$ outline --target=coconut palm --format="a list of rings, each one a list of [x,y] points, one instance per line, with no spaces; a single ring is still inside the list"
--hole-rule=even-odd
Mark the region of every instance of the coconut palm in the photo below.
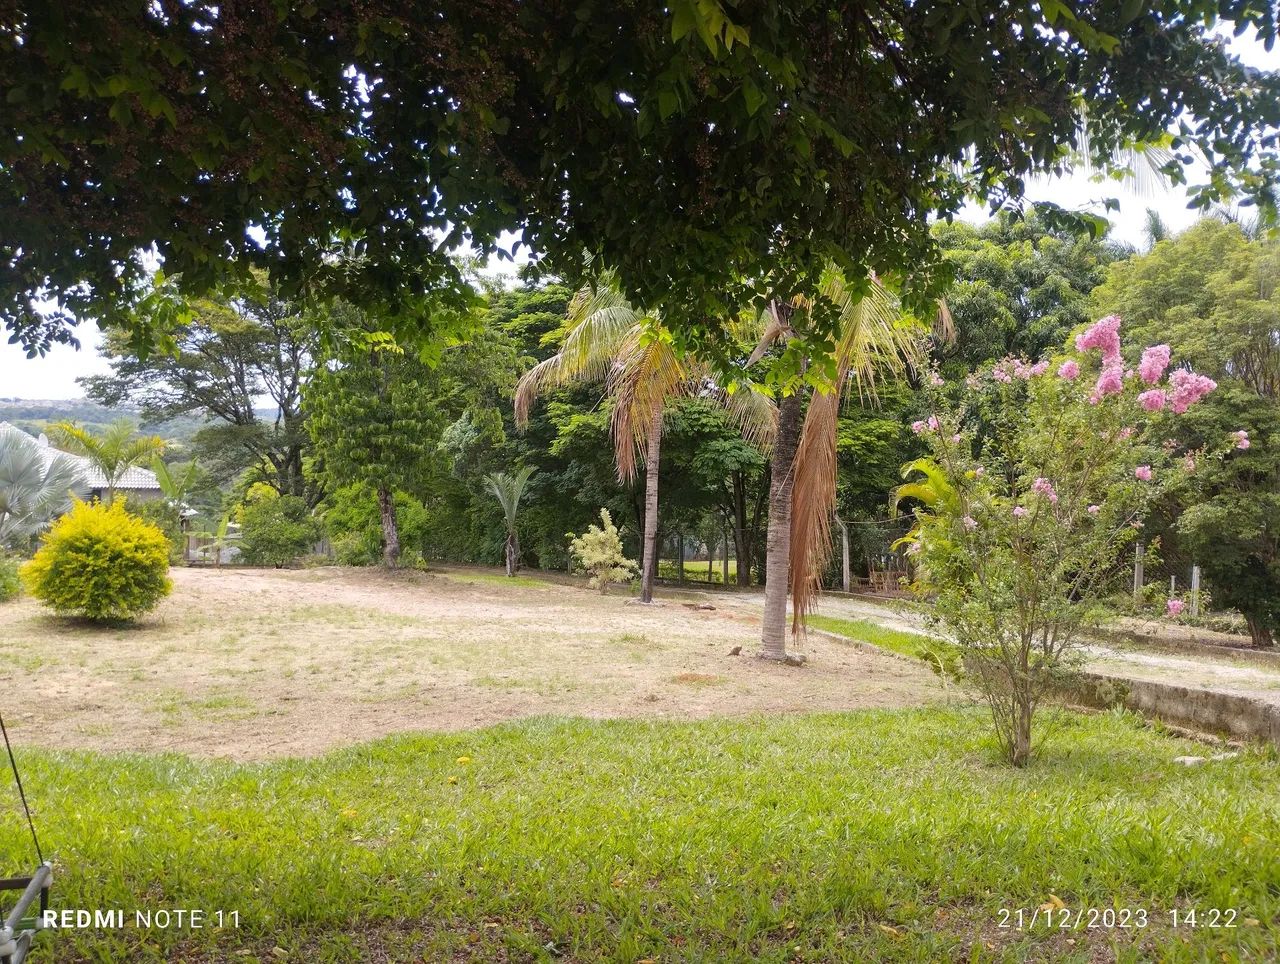
[[[106,482],[107,504],[112,504],[120,481],[129,469],[150,462],[153,457],[163,453],[167,444],[158,436],[135,436],[138,427],[136,422],[124,418],[111,422],[100,437],[70,422],[59,423],[50,430],[53,440],[68,451],[86,458],[103,476]]]
[[[527,483],[534,472],[533,468],[525,467],[513,475],[502,473],[491,474],[484,477],[484,481],[490,492],[497,498],[504,512],[506,526],[505,559],[506,573],[508,577],[513,577],[517,568],[520,550],[516,524],[518,507]]]
[[[657,570],[657,549],[659,470],[664,413],[670,400],[684,396],[701,396],[723,404],[749,441],[764,443],[771,437],[775,417],[768,400],[752,392],[725,393],[715,386],[698,360],[678,355],[659,317],[633,307],[623,294],[614,272],[604,271],[595,286],[587,285],[578,291],[568,309],[560,350],[531,369],[517,384],[515,403],[517,424],[525,425],[534,400],[545,389],[575,382],[604,381],[614,404],[610,423],[619,480],[627,484],[635,480],[638,453],[643,453],[645,485],[641,602],[652,602]]]
[[[827,390],[814,392],[805,411],[805,393],[801,387],[781,397],[772,457],[767,540],[765,603],[761,656],[771,660],[792,661],[786,649],[786,623],[788,592],[793,596],[792,635],[802,634],[804,617],[814,606],[832,546],[831,525],[836,503],[837,462],[836,443],[840,405],[849,386],[856,386],[860,398],[875,400],[878,381],[924,362],[924,343],[920,328],[903,317],[892,294],[874,277],[865,285],[850,285],[839,270],[830,265],[819,278],[818,299],[836,307],[835,379]],[[799,296],[788,301],[773,299],[762,317],[763,332],[750,361],[757,361],[772,344],[785,344],[794,334],[793,318],[811,311],[815,302]]]
[[[12,546],[37,534],[55,518],[70,507],[74,495],[83,493],[87,487],[77,461],[63,453],[48,449],[25,433],[9,425],[0,424],[0,546]]]
[[[659,466],[664,409],[668,400],[682,391],[689,374],[675,353],[657,317],[634,308],[622,292],[615,274],[605,271],[596,285],[581,288],[570,303],[559,351],[527,372],[517,384],[515,403],[517,424],[525,425],[534,399],[545,389],[575,382],[606,381],[608,394],[615,400],[611,424],[618,478],[626,484],[634,481],[637,468],[636,448],[643,445],[645,472],[644,522],[641,591],[641,602],[651,603],[656,575]]]

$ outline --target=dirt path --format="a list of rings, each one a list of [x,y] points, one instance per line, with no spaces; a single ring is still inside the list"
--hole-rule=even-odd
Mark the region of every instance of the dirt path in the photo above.
[[[914,705],[945,698],[945,691],[927,669],[816,637],[808,647],[813,660],[801,670],[751,659],[758,646],[759,616],[736,607],[702,611],[668,598],[651,607],[570,586],[471,570],[425,574],[325,568],[306,571],[175,569],[175,592],[154,615],[127,629],[103,629],[50,617],[30,598],[0,607],[0,686],[23,703],[4,706],[16,739],[25,744],[97,749],[170,750],[244,758],[310,754],[399,731],[467,728],[534,714],[676,718]]]
[[[1280,669],[1252,665],[1225,648],[1221,654],[1175,654],[1144,647],[1140,644],[1096,643],[1085,648],[1088,668],[1114,675],[1234,693],[1280,704]],[[908,608],[865,599],[827,595],[821,601],[817,612],[824,615],[855,619],[865,619],[887,628],[928,634],[930,630],[922,616]],[[736,594],[733,602],[725,604],[745,613],[762,611],[763,594],[756,592]]]

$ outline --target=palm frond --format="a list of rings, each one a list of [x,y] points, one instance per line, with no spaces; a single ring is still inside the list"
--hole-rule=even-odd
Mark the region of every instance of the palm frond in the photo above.
[[[637,467],[637,453],[645,451],[648,434],[655,421],[660,419],[669,399],[685,393],[689,375],[660,326],[654,322],[634,329],[622,347],[609,378],[609,391],[615,401],[610,421],[619,480],[628,483],[635,479]]]

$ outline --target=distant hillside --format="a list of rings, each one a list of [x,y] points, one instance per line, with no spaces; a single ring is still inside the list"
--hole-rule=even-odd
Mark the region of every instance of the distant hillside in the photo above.
[[[38,400],[0,397],[0,421],[7,422],[33,435],[45,432],[49,425],[62,421],[73,421],[91,431],[99,432],[110,422],[122,417],[128,417],[140,421],[139,410],[133,406],[106,407],[85,399],[57,400]],[[203,419],[189,416],[158,424],[143,424],[142,430],[162,437],[178,445],[188,444],[194,434],[207,424]]]

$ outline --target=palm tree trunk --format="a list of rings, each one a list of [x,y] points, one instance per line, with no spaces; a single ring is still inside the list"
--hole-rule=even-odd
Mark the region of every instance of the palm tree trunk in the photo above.
[[[798,391],[780,401],[776,439],[772,456],[766,553],[765,600],[761,658],[783,661],[787,659],[786,639],[787,604],[790,585],[790,549],[794,459],[797,451],[802,423],[802,394]]]
[[[644,538],[643,545],[641,602],[646,603],[652,602],[657,570],[658,494],[662,413],[658,412],[649,429],[646,446],[645,475]]]
[[[384,563],[387,568],[395,569],[398,565],[401,550],[393,494],[388,488],[379,488],[377,494],[383,535],[384,549]]]
[[[505,545],[505,559],[506,575],[509,577],[514,577],[516,570],[516,564],[518,553],[518,549],[514,529],[508,533]]]

